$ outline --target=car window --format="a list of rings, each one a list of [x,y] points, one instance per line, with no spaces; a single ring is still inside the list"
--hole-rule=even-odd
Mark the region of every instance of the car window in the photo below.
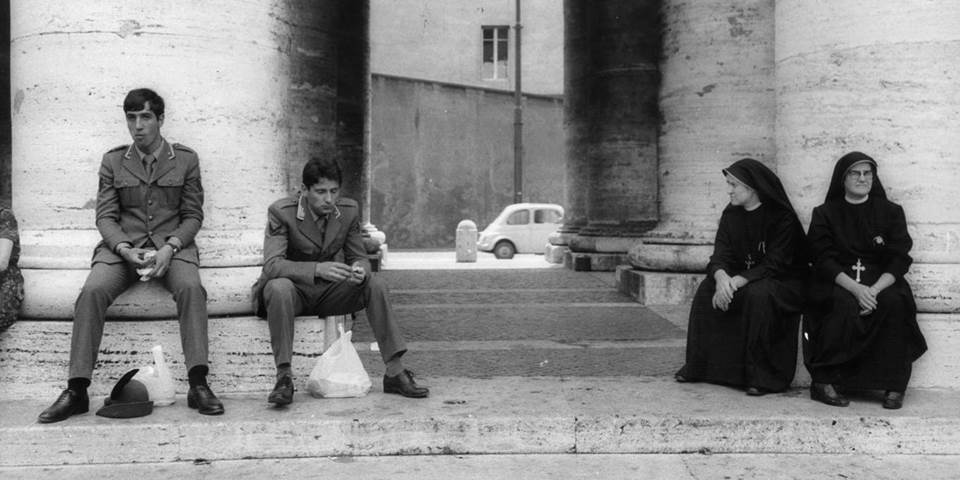
[[[515,212],[508,217],[506,224],[509,225],[524,225],[529,223],[529,210],[521,210]]]
[[[559,223],[562,216],[558,211],[551,209],[539,209],[535,211],[534,218],[534,222],[538,224],[549,223]]]

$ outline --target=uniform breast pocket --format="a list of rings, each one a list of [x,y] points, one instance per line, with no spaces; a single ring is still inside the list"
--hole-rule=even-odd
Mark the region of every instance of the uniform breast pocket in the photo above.
[[[142,206],[143,202],[142,187],[139,181],[133,177],[119,176],[114,179],[113,187],[117,190],[121,206],[126,207],[135,207]]]
[[[163,205],[172,206],[178,206],[180,202],[184,181],[183,175],[178,174],[174,175],[168,175],[158,179],[157,184],[160,191],[160,200]]]

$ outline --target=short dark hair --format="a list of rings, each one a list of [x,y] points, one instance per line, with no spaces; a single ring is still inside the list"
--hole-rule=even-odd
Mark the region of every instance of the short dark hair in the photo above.
[[[335,159],[327,157],[312,157],[306,164],[303,169],[302,178],[303,185],[307,188],[309,188],[316,184],[323,178],[336,181],[338,185],[342,184],[342,171],[340,166]]]
[[[149,102],[149,108],[158,118],[164,114],[165,106],[163,98],[154,91],[146,88],[140,88],[129,91],[124,100],[123,107],[124,112],[137,111],[143,110],[146,104]]]

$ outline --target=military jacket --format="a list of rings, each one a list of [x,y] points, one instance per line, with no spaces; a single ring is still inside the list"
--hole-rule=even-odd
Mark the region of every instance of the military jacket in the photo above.
[[[274,202],[268,209],[268,220],[266,225],[263,251],[264,261],[262,274],[253,289],[254,312],[258,312],[258,307],[261,290],[266,281],[275,278],[288,278],[297,283],[314,284],[317,280],[315,276],[317,262],[340,261],[349,264],[360,261],[368,275],[371,269],[363,244],[359,206],[355,200],[340,197],[336,204],[340,215],[330,214],[323,233],[307,210],[306,200],[294,195]]]
[[[165,142],[157,157],[152,175],[148,176],[141,160],[133,145],[117,147],[104,154],[99,172],[99,187],[96,206],[96,225],[103,239],[95,249],[92,262],[117,263],[124,261],[115,251],[120,243],[127,242],[136,247],[142,247],[150,241],[157,248],[162,247],[171,236],[180,239],[182,248],[173,258],[199,264],[199,255],[194,239],[202,224],[204,196],[199,165],[198,155],[187,146]]]

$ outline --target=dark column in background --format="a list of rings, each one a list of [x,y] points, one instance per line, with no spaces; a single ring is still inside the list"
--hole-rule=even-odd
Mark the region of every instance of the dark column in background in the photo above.
[[[9,204],[11,197],[11,158],[12,154],[11,139],[10,64],[10,6],[8,0],[0,0],[0,46],[0,204]]]
[[[658,219],[657,194],[657,144],[659,119],[658,106],[660,37],[659,0],[614,0],[599,2],[584,0],[565,0],[565,126],[567,133],[567,174],[568,190],[566,222],[553,240],[554,244],[567,244],[573,252],[624,253],[638,236],[655,225]]]
[[[288,187],[294,191],[300,186],[302,166],[311,156],[335,156],[339,158],[344,171],[343,194],[360,202],[364,201],[364,124],[369,86],[369,0],[337,0],[318,2],[311,0],[288,0],[290,39],[289,55],[290,83],[286,120],[289,131],[290,144],[286,147]]]

